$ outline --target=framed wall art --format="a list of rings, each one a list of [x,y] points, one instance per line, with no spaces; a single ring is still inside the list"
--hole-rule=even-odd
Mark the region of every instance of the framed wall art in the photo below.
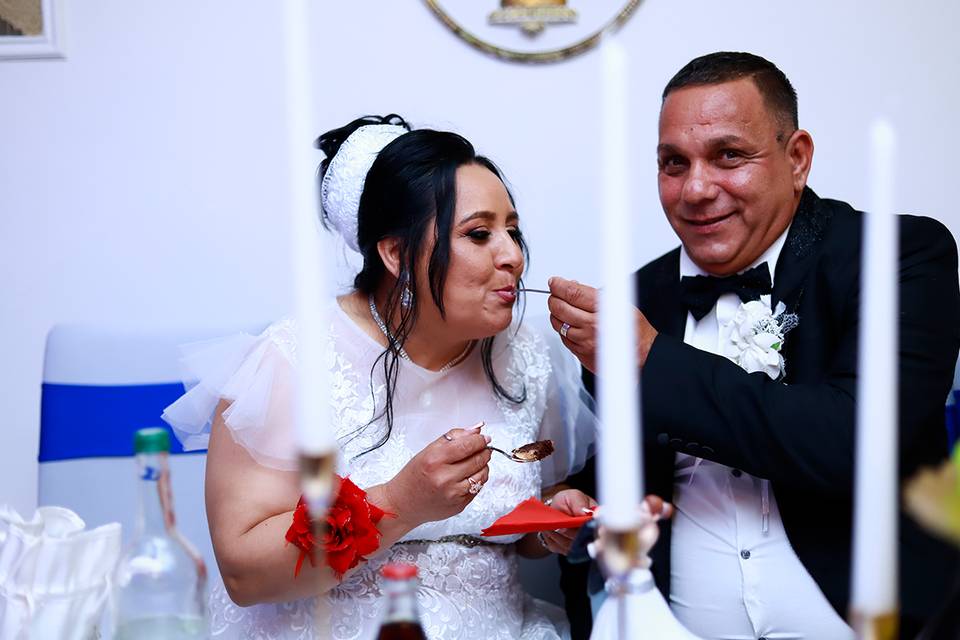
[[[33,58],[62,58],[64,54],[62,47],[61,13],[58,0],[0,0],[0,59]]]

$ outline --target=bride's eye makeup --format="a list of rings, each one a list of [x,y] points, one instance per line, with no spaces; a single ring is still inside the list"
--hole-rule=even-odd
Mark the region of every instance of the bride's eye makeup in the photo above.
[[[484,229],[475,229],[466,233],[465,235],[470,238],[476,241],[481,242],[487,240],[491,234],[488,230]]]
[[[476,229],[463,234],[466,236],[477,242],[482,242],[487,240],[491,237],[492,233],[485,229]],[[519,243],[523,237],[522,231],[517,227],[507,228],[507,232],[513,240],[515,242]]]
[[[478,244],[486,242],[496,233],[500,233],[503,229],[497,219],[498,215],[487,211],[480,211],[465,217],[460,223],[464,228],[470,223],[483,223],[472,228],[468,228],[458,231],[460,237],[468,238]],[[514,212],[510,212],[505,222],[506,227],[505,231],[516,244],[522,242],[523,234],[517,225],[519,216]]]

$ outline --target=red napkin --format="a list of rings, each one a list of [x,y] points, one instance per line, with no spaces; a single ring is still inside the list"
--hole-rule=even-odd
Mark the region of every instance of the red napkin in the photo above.
[[[534,498],[530,498],[522,502],[509,513],[500,518],[490,526],[481,531],[483,536],[495,536],[513,534],[518,534],[567,528],[575,528],[584,524],[593,518],[593,514],[586,514],[579,516],[570,516],[558,510],[546,505]]]

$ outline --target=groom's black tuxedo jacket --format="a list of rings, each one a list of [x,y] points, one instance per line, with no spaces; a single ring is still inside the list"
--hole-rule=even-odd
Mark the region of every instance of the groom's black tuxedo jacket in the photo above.
[[[775,382],[763,373],[748,374],[726,358],[701,351],[683,342],[687,313],[679,298],[679,248],[646,265],[636,275],[638,306],[659,332],[642,373],[646,490],[671,500],[676,452],[706,458],[770,480],[791,546],[835,609],[845,618],[848,612],[850,581],[854,450],[862,214],[845,203],[820,198],[805,189],[774,273],[773,305],[782,300],[800,322],[787,336],[782,353],[786,363],[785,379]],[[899,399],[900,475],[907,478],[921,466],[939,463],[947,456],[944,408],[960,346],[960,298],[956,244],[946,228],[930,218],[900,216]],[[929,617],[949,589],[960,559],[954,550],[928,536],[909,518],[900,516],[901,611],[906,629]],[[670,591],[670,528],[667,522],[652,555],[655,579],[665,595]]]

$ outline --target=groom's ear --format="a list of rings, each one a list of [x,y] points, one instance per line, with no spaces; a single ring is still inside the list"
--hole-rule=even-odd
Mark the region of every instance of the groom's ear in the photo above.
[[[785,151],[791,166],[794,191],[798,193],[806,186],[807,178],[811,168],[814,146],[811,135],[803,129],[797,129],[790,137],[787,142]]]
[[[401,271],[401,251],[399,238],[393,237],[389,237],[381,240],[377,243],[377,249],[381,259],[387,271],[391,273],[397,279]]]

